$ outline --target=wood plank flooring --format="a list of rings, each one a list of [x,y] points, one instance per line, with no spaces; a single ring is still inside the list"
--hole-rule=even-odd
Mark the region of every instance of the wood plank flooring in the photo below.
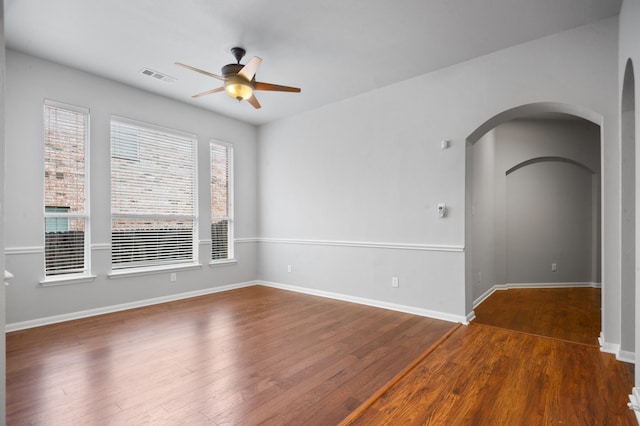
[[[473,323],[466,327],[460,327],[400,381],[351,422],[344,424],[361,425],[571,425],[636,425],[635,416],[626,406],[633,383],[633,366],[616,361],[613,355],[601,353],[599,348]]]
[[[280,424],[329,425],[338,423],[456,324],[259,286],[16,332],[7,334],[7,425],[44,425],[235,424],[239,425]]]
[[[7,334],[7,425],[172,425],[177,424],[292,425],[514,425],[636,425],[634,414],[626,407],[627,397],[633,386],[633,366],[619,362],[593,345],[566,341],[477,323],[465,326],[374,308],[258,286]]]
[[[576,288],[531,288],[500,290],[495,292],[475,309],[476,318],[473,322],[494,326],[591,345],[598,346],[598,339],[601,329],[601,290],[597,288],[585,287]]]

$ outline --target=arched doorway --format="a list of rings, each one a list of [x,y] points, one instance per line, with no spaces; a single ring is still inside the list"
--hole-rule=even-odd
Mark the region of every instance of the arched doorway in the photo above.
[[[505,111],[486,121],[467,138],[466,240],[465,244],[467,312],[472,312],[474,307],[487,297],[497,288],[510,288],[510,279],[516,284],[528,285],[553,281],[552,276],[559,279],[551,284],[563,285],[569,281],[571,285],[596,285],[600,283],[601,234],[600,202],[601,130],[602,117],[591,111],[571,105],[558,103],[536,103],[521,106]],[[513,264],[508,275],[509,262],[513,262],[513,243],[516,239],[506,237],[509,220],[507,216],[507,192],[518,195],[522,188],[531,188],[530,194],[537,194],[531,185],[521,186],[526,182],[531,182],[530,176],[517,182],[520,186],[509,189],[505,164],[492,150],[500,150],[500,133],[493,129],[520,124],[529,121],[563,123],[552,127],[565,128],[564,132],[585,128],[592,147],[593,156],[580,159],[576,162],[555,147],[529,149],[511,150],[511,163],[540,176],[565,173],[573,173],[576,180],[581,180],[584,193],[582,199],[590,203],[581,207],[587,211],[584,221],[591,236],[584,241],[587,253],[582,252],[582,258],[588,259],[590,269],[578,279],[564,279],[561,275],[567,270],[558,263],[559,269],[556,273],[554,259],[545,260],[542,267],[536,266],[540,282],[535,278],[529,281],[521,279],[522,274],[514,273]],[[478,165],[495,172],[495,180],[484,187],[488,194],[478,193],[478,186],[473,183],[478,174]],[[495,210],[483,215],[486,206],[479,206],[477,202],[486,196],[497,201],[483,201],[495,205]],[[517,266],[529,276],[535,275],[524,269],[533,264],[528,258]],[[481,141],[484,145],[489,139],[489,148],[479,151],[473,147]],[[487,158],[493,156],[489,161],[473,159],[479,153]],[[535,253],[522,243],[520,247],[530,255]],[[532,201],[521,197],[520,201],[511,206],[522,207],[522,201]],[[540,155],[557,157],[535,158],[535,151]],[[577,163],[587,164],[586,168],[575,167]],[[529,231],[528,241],[537,234]],[[535,197],[541,201],[550,197]],[[548,170],[542,174],[535,169]],[[507,243],[512,244],[512,248],[507,249]],[[593,337],[594,343],[597,336],[597,330]],[[555,221],[547,221],[552,227]],[[563,261],[563,266],[572,263]],[[521,172],[512,174],[516,178]],[[535,202],[530,209],[536,209]],[[529,216],[535,217],[535,210]],[[520,226],[516,220],[513,226]],[[559,249],[557,255],[565,252]]]

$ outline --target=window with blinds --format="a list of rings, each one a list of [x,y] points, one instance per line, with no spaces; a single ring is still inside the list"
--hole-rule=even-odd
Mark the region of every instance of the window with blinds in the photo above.
[[[112,269],[139,268],[150,268],[165,265],[197,262],[196,233],[196,139],[194,135],[141,123],[119,117],[111,117],[111,209],[112,231]]]
[[[45,277],[51,277],[69,274],[84,274],[89,272],[88,243],[89,234],[88,229],[87,181],[89,113],[87,109],[67,105],[47,100],[44,104],[44,200]]]
[[[233,149],[231,145],[221,143],[221,142],[212,141],[210,145],[211,193],[211,238],[212,242],[211,257],[212,261],[219,261],[233,258],[233,230],[232,177]]]

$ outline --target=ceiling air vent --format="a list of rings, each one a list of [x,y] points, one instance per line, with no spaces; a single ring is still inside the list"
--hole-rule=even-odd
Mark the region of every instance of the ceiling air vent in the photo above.
[[[143,68],[140,72],[141,74],[154,78],[154,79],[168,83],[172,83],[177,80],[175,78],[167,75],[153,70],[148,68]]]

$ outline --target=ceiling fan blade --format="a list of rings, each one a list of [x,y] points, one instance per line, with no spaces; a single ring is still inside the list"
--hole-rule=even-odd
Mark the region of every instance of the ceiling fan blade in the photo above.
[[[256,73],[256,72],[262,61],[262,59],[258,57],[253,57],[237,74],[243,77],[249,81],[251,81]]]
[[[254,82],[254,90],[270,91],[293,92],[301,92],[300,88],[293,87],[260,82]]]
[[[200,93],[192,96],[192,98],[196,98],[219,92],[223,91],[226,89],[223,87],[219,87],[217,88]]]
[[[262,108],[256,97],[254,96],[256,95],[252,95],[251,97],[247,99],[248,102],[256,109]]]
[[[191,66],[177,62],[175,62],[175,64],[182,67],[202,74],[211,77],[224,81],[226,81],[225,77],[220,76]]]

